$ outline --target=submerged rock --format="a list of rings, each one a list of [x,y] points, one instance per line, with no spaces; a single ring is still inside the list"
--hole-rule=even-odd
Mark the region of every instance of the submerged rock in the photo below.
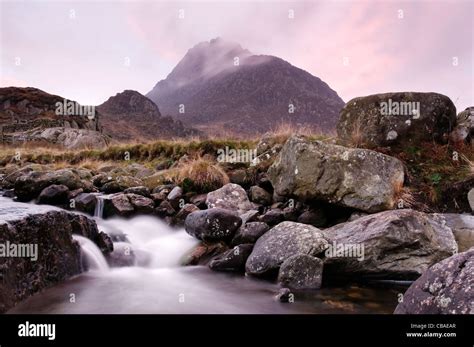
[[[403,164],[397,159],[371,150],[348,148],[317,141],[312,141],[300,136],[293,136],[285,144],[278,158],[269,169],[268,174],[276,193],[282,196],[295,197],[302,201],[320,200],[330,203],[353,208],[371,213],[394,208],[396,203],[398,191],[403,185],[404,179],[404,171]]]
[[[242,244],[235,247],[212,259],[208,266],[213,270],[218,271],[245,271],[245,265],[246,261],[250,254],[253,248],[253,244]]]
[[[403,297],[403,301],[399,303],[394,313],[397,314],[474,314],[474,248],[466,252],[454,255],[434,265],[430,268],[418,279],[409,287]]]

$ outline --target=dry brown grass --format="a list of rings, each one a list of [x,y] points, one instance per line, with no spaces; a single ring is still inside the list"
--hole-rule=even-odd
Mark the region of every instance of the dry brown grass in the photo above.
[[[219,188],[228,183],[229,183],[229,178],[223,169],[217,163],[206,158],[199,157],[199,158],[188,161],[181,164],[175,169],[173,181],[187,191],[208,192]]]

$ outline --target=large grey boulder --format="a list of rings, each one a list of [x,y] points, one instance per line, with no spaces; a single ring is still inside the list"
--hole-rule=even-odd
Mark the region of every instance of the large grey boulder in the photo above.
[[[456,253],[458,248],[451,229],[438,219],[424,213],[408,209],[381,212],[359,218],[354,221],[337,225],[322,231],[331,244],[326,251],[325,273],[338,276],[353,276],[371,278],[402,279],[414,279],[420,276],[432,265]]]
[[[446,96],[434,93],[396,92],[372,95],[354,98],[347,103],[341,111],[339,121],[337,125],[337,133],[340,140],[349,145],[356,145],[370,148],[400,144],[407,146],[418,144],[423,141],[445,141],[456,124],[456,109],[452,101]]]
[[[328,243],[319,229],[312,226],[293,222],[286,221],[279,224],[264,234],[256,242],[252,252],[246,263],[246,273],[253,275],[267,275],[277,271],[283,262],[292,256],[298,254],[306,254],[316,256],[322,253],[326,248]]]
[[[474,248],[466,252],[457,254],[442,261],[434,265],[429,269],[409,287],[403,297],[403,301],[399,303],[395,310],[394,314],[474,314]]]
[[[184,223],[186,232],[200,240],[207,241],[214,241],[225,240],[231,238],[237,229],[242,225],[242,219],[232,212],[221,208],[211,208],[211,209],[200,211],[196,211],[189,214],[186,218]]]
[[[241,214],[253,209],[253,204],[249,200],[245,190],[241,186],[231,183],[229,183],[218,189],[207,194],[206,203],[209,208],[220,208],[236,212],[236,213]]]
[[[295,197],[302,201],[313,200],[320,200],[369,212],[375,212],[394,208],[399,188],[404,184],[404,171],[403,164],[397,159],[371,150],[347,148],[318,141],[313,141],[300,136],[294,136],[287,141],[274,164],[269,169],[268,174],[276,193],[282,196]]]

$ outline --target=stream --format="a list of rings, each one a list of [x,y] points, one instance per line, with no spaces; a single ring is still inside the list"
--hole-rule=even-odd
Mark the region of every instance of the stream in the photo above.
[[[99,229],[107,233],[115,240],[114,247],[130,247],[135,255],[135,263],[131,266],[110,268],[105,258],[93,242],[83,237],[74,235],[81,246],[82,253],[89,266],[89,271],[73,277],[62,283],[34,295],[11,309],[8,313],[39,313],[78,314],[85,313],[100,314],[155,313],[159,314],[198,313],[210,313],[237,314],[241,313],[274,314],[309,313],[392,313],[397,304],[397,295],[399,291],[392,287],[363,287],[355,285],[324,287],[320,290],[296,292],[294,303],[281,303],[274,298],[280,288],[277,283],[238,274],[215,272],[204,266],[180,266],[182,259],[198,242],[182,229],[173,229],[157,218],[150,216],[138,216],[130,219],[114,218],[104,220],[99,216],[95,216]],[[6,198],[0,198],[0,214],[11,213],[15,215],[23,214],[21,207],[28,204],[11,202],[5,205]],[[46,207],[33,205],[43,212]]]

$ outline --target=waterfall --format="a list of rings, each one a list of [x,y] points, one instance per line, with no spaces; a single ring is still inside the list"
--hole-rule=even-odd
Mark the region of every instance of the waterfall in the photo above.
[[[91,270],[108,271],[109,267],[105,258],[99,248],[89,239],[85,237],[77,235],[73,235],[73,239],[77,241],[80,245],[81,253],[87,264]]]
[[[96,202],[94,214],[94,217],[103,218],[104,200],[105,200],[104,196],[97,195],[96,198]]]

